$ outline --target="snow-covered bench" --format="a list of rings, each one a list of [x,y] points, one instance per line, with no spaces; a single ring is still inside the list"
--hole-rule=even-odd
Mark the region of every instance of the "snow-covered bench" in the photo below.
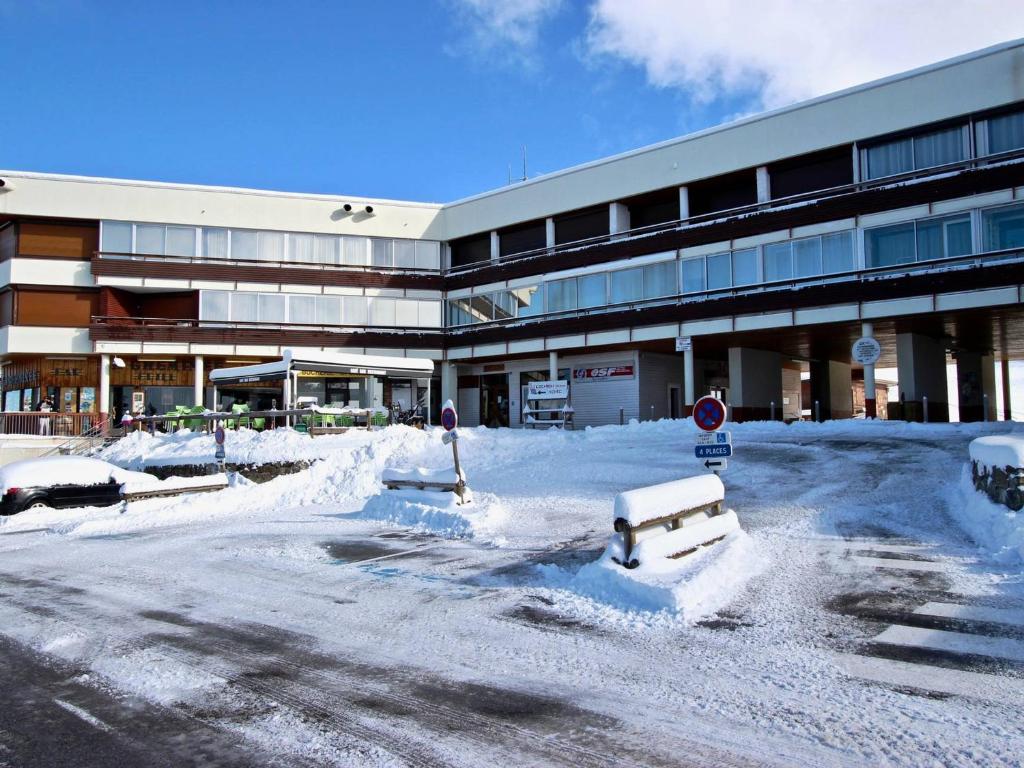
[[[623,536],[623,560],[619,563],[627,568],[635,568],[644,562],[657,558],[678,558],[690,554],[700,547],[720,540],[740,526],[734,511],[724,509],[724,486],[717,475],[707,474],[624,492],[616,496],[614,508],[614,530]]]
[[[1003,504],[1015,512],[1024,508],[1024,437],[1009,435],[999,435],[976,438],[970,444],[969,451],[972,464],[972,477],[975,487],[986,494],[996,503]]]
[[[452,492],[459,496],[460,500],[465,498],[466,485],[465,476],[459,473],[453,467],[439,470],[431,470],[420,468],[406,470],[394,468],[386,468],[382,474],[382,483],[388,490],[400,490],[407,489],[448,492]]]
[[[189,477],[171,477],[161,481],[130,481],[122,484],[122,499],[127,502],[145,499],[176,496],[186,494],[218,491],[227,488],[229,484],[227,476],[223,474]]]

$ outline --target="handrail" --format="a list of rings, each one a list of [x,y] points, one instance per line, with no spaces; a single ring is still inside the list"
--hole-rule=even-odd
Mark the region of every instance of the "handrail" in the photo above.
[[[383,266],[350,264],[331,264],[319,262],[285,261],[275,261],[199,256],[189,256],[129,253],[98,250],[93,252],[94,259],[110,261],[167,262],[198,265],[211,263],[222,266],[318,269],[322,271],[346,271],[362,273],[408,275],[440,276],[440,269],[432,269],[412,267]]]
[[[243,321],[230,321],[183,318],[132,317],[101,315],[91,315],[90,320],[91,324],[109,327],[167,327],[178,328],[183,327],[196,328],[209,327],[229,329],[276,330],[285,331],[322,331],[334,333],[367,332],[393,333],[397,335],[424,334],[429,335],[440,334],[444,328],[393,326],[305,324],[301,323],[271,323]]]
[[[1006,263],[1024,262],[1024,248],[1011,248],[949,259],[935,259],[898,265],[868,268],[797,278],[694,292],[680,293],[588,308],[544,313],[527,317],[513,317],[448,327],[446,333],[457,334],[485,328],[500,327],[603,314],[613,311],[625,311],[672,304],[688,304],[714,299],[728,298],[780,290],[798,290],[809,285],[873,280],[886,277],[909,276],[916,273],[939,272],[990,266],[995,262]]]
[[[491,267],[559,254],[599,245],[716,223],[740,215],[769,211],[827,198],[832,198],[854,193],[900,186],[907,182],[926,180],[930,177],[940,177],[957,171],[1015,163],[1024,161],[1024,148],[1000,153],[869,180],[822,189],[697,215],[685,218],[559,244],[551,247],[542,247],[503,256],[496,260],[487,259],[452,267],[444,271],[445,276],[460,275]]]
[[[43,457],[57,455],[77,455],[79,447],[86,442],[92,447],[95,443],[95,439],[105,440],[110,428],[110,419],[107,418],[93,426],[82,434],[72,437],[60,444],[42,454]]]

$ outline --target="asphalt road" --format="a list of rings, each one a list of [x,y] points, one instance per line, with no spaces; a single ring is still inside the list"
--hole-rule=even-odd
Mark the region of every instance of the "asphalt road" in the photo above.
[[[180,713],[88,685],[81,670],[56,664],[53,660],[0,636],[0,678],[3,682],[3,700],[0,704],[0,767],[5,768],[94,768],[113,766],[121,768],[192,765],[217,766],[270,765],[274,763],[227,734]]]

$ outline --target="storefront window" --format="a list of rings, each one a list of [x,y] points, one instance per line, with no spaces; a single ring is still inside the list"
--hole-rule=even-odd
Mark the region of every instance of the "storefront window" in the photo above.
[[[21,401],[22,395],[21,390],[12,390],[6,392],[4,398],[4,410],[7,412],[15,412],[21,409]]]

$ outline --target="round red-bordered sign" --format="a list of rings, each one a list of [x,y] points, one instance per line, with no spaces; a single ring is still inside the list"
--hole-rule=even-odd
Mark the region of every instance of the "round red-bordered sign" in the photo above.
[[[458,421],[457,413],[453,407],[445,407],[441,413],[441,425],[446,431],[450,432],[456,428]]]
[[[711,396],[704,396],[697,401],[693,409],[693,418],[697,426],[704,431],[711,432],[721,429],[726,419],[726,405],[720,400]]]

